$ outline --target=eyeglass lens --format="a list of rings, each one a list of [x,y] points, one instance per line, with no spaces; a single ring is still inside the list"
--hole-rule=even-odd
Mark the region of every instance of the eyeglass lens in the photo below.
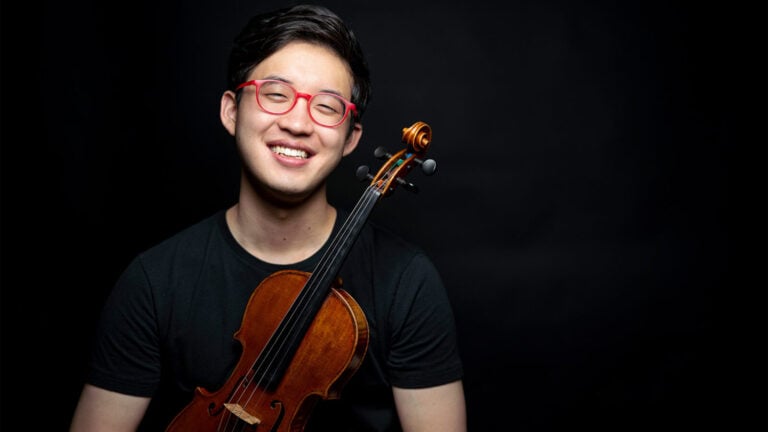
[[[295,90],[289,85],[276,81],[267,81],[262,84],[258,93],[258,100],[259,104],[264,110],[273,114],[283,114],[291,110],[295,103],[297,96]],[[332,94],[321,93],[312,96],[309,102],[309,110],[311,118],[319,124],[327,126],[334,126],[340,123],[344,119],[346,106],[342,99]]]

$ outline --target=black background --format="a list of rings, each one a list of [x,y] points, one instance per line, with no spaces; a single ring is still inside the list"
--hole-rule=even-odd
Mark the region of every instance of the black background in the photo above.
[[[556,431],[574,428],[589,430],[766,430],[766,135],[765,4],[686,2],[525,0],[453,2],[399,1],[323,1],[347,20],[361,39],[372,69],[374,90],[361,145],[331,179],[333,202],[349,208],[363,191],[353,172],[361,164],[379,167],[371,152],[378,146],[399,150],[401,129],[422,120],[434,129],[430,154],[439,170],[432,178],[416,172],[409,178],[421,188],[415,195],[400,189],[379,204],[372,217],[425,247],[441,270],[455,308],[466,372],[465,384],[470,430]],[[80,391],[90,337],[101,304],[120,271],[134,254],[235,200],[238,172],[234,144],[217,120],[230,40],[252,13],[286,4],[273,1],[107,2],[79,1],[2,4],[2,426],[37,421],[48,430],[65,430]]]

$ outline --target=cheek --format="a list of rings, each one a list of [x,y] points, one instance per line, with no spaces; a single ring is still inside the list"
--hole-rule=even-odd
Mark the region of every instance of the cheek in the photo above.
[[[242,119],[236,123],[236,140],[239,152],[246,158],[251,158],[258,152],[261,147],[264,126],[260,124],[252,118]]]
[[[262,113],[249,111],[246,115],[246,111],[240,110],[238,114],[238,118],[236,126],[236,130],[237,134],[246,138],[247,139],[252,139],[258,136],[268,129],[273,121],[272,117]]]
[[[329,129],[318,127],[316,130],[325,148],[335,150],[339,153],[343,153],[346,147],[347,139],[346,129]]]

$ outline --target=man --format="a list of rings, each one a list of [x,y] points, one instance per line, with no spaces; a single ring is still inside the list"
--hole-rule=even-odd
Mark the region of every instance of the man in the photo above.
[[[311,272],[348,215],[327,202],[326,179],[342,158],[357,148],[362,132],[361,120],[370,92],[368,68],[355,36],[334,13],[318,6],[297,6],[254,17],[238,35],[230,57],[229,87],[221,97],[220,115],[223,126],[234,137],[243,164],[238,202],[186,229],[137,256],[120,277],[104,307],[88,375],[71,424],[71,432],[108,432],[164,429],[191,398],[196,387],[212,392],[226,383],[243,350],[242,344],[232,336],[247,322],[242,318],[252,291],[268,276],[286,268]],[[313,409],[307,431],[466,431],[462,373],[452,313],[439,275],[423,251],[369,222],[355,242],[339,273],[345,289],[364,311],[370,339],[363,362],[342,391],[340,399],[323,400]],[[249,413],[240,413],[239,419],[253,421]]]

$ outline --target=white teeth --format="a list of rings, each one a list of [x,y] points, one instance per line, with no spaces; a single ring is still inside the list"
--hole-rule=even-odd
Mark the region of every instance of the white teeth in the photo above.
[[[293,157],[302,158],[307,158],[308,156],[307,152],[297,149],[280,146],[272,146],[271,151],[277,154]]]

